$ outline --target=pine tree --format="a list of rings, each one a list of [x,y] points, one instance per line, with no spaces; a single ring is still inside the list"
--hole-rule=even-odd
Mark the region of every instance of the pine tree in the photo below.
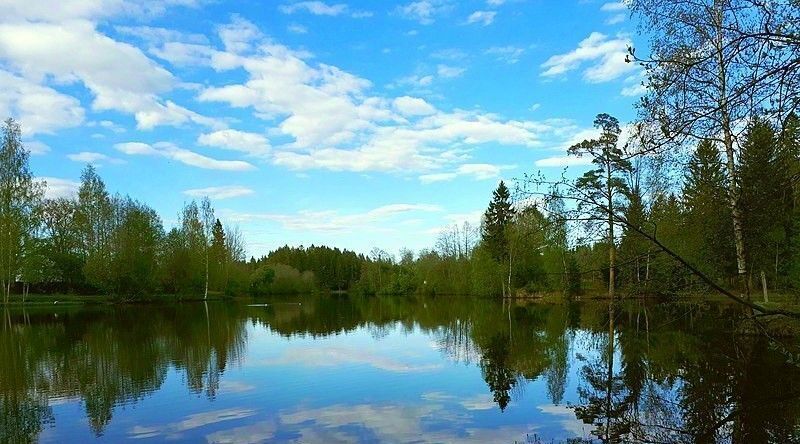
[[[504,261],[509,255],[509,249],[507,237],[507,229],[512,222],[515,214],[515,211],[512,205],[509,190],[502,180],[493,194],[493,198],[483,216],[482,239],[485,246],[495,260],[500,261]]]
[[[616,246],[614,214],[621,205],[620,199],[631,193],[621,176],[632,171],[631,164],[618,144],[621,131],[618,119],[605,113],[597,115],[593,125],[600,130],[600,135],[597,139],[585,140],[569,148],[569,153],[578,156],[589,155],[595,167],[585,173],[575,181],[574,187],[580,198],[578,206],[579,211],[588,213],[591,219],[605,221],[606,239],[609,251],[609,283],[608,294],[613,304],[616,281]]]

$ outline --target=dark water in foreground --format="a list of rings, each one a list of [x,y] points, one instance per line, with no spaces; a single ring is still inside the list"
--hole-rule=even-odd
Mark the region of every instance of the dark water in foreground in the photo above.
[[[330,297],[308,297],[267,301],[268,307],[229,302],[114,307],[17,309],[5,312],[0,336],[0,442],[322,442],[501,442],[563,442],[571,439],[664,442],[791,442],[800,440],[800,372],[762,338],[733,335],[730,328],[740,313],[735,307],[707,304],[626,304],[615,311],[613,357],[610,361],[608,306],[598,303],[504,307],[499,301],[463,298],[449,299]]]

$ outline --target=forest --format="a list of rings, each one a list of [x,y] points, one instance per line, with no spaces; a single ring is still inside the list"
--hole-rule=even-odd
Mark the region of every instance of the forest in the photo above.
[[[580,176],[567,169],[557,178],[534,172],[494,188],[479,227],[466,223],[445,229],[431,248],[416,252],[403,249],[397,257],[376,247],[369,254],[322,246],[284,246],[260,258],[247,258],[244,237],[236,227],[223,225],[216,217],[210,199],[186,202],[174,227],[167,228],[155,210],[131,197],[111,193],[91,164],[84,169],[76,198],[44,199],[45,184],[32,175],[19,124],[10,118],[3,123],[0,153],[0,278],[3,300],[41,293],[92,294],[131,299],[165,295],[184,297],[234,296],[348,291],[366,294],[471,294],[484,296],[591,295],[669,295],[715,290],[738,300],[750,300],[753,293],[794,292],[800,285],[800,120],[796,113],[800,100],[800,9],[796,2],[720,2],[708,7],[691,3],[635,0],[628,5],[650,37],[650,55],[641,57],[629,47],[626,62],[641,65],[646,93],[637,106],[637,120],[622,125],[615,117],[600,112],[595,120],[598,137],[570,146],[568,155],[587,158],[591,164]]]

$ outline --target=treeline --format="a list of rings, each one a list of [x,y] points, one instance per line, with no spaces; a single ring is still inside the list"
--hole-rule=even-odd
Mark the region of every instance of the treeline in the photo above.
[[[128,196],[111,195],[93,167],[88,165],[82,172],[79,190],[75,198],[44,199],[44,183],[34,180],[28,166],[28,153],[22,146],[19,125],[10,119],[3,124],[3,141],[0,153],[0,264],[4,302],[16,291],[25,297],[30,291],[53,293],[109,294],[130,297],[150,296],[161,293],[198,295],[207,296],[209,291],[232,294],[247,291],[249,284],[243,239],[236,228],[224,227],[215,217],[210,201],[190,202],[183,208],[176,227],[166,231],[158,214],[149,206]]]

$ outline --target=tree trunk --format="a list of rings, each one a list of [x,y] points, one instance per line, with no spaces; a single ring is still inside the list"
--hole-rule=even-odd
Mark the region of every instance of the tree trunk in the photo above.
[[[607,159],[607,172],[606,183],[607,187],[608,209],[609,209],[608,220],[609,250],[609,282],[608,293],[611,305],[613,305],[615,293],[615,260],[616,256],[615,251],[614,237],[613,204],[613,192],[611,182],[611,161]]]
[[[766,279],[766,275],[764,271],[761,271],[761,281],[763,294],[763,298],[764,302],[769,302],[767,283]]]
[[[208,248],[206,248],[206,252],[205,271],[205,283],[204,300],[207,300],[208,296],[209,273],[209,259]]]
[[[727,66],[724,51],[725,44],[723,28],[724,14],[721,7],[716,8],[717,33],[715,43],[719,66],[718,76],[720,101],[719,106],[720,120],[726,157],[726,169],[728,177],[728,192],[731,211],[737,266],[737,274],[748,299],[750,296],[750,286],[746,279],[747,269],[743,232],[742,215],[740,205],[740,192],[737,178],[731,117],[727,97]]]

